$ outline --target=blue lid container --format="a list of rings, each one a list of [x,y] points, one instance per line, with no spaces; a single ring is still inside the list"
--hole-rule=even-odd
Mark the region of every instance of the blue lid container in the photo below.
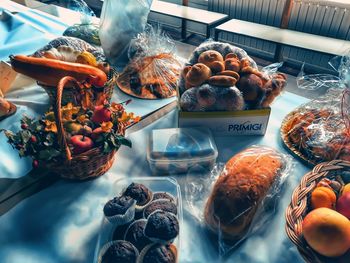
[[[210,170],[214,165],[218,154],[216,145],[211,132],[206,128],[173,128],[171,129],[161,129],[152,131],[149,138],[147,157],[151,169],[154,174],[162,175],[169,174],[187,173],[190,169],[192,171],[205,169]]]

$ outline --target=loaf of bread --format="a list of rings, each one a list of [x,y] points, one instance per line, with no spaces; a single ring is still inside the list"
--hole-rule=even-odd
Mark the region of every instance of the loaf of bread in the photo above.
[[[209,228],[217,233],[220,233],[224,239],[237,240],[243,237],[247,232],[255,214],[261,203],[280,174],[283,167],[284,163],[280,154],[274,150],[266,147],[251,147],[239,153],[230,159],[225,166],[224,170],[216,182],[205,206],[205,221]]]

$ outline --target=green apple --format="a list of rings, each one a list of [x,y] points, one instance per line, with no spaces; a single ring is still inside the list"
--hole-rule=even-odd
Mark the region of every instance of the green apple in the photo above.
[[[73,135],[78,133],[83,127],[81,124],[74,122],[66,122],[65,124],[64,122],[64,127],[66,131],[67,132]]]

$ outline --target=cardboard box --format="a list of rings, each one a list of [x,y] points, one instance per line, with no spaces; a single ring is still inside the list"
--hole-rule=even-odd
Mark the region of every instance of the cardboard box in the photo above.
[[[265,109],[251,110],[246,110],[230,112],[184,112],[179,109],[178,116],[178,121],[179,127],[206,127],[210,129],[215,136],[249,135],[265,135],[271,111],[270,107]]]

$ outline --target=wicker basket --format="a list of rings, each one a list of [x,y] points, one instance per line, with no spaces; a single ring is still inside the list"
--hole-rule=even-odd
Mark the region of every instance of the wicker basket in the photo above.
[[[311,193],[320,181],[324,178],[335,179],[336,175],[343,171],[350,171],[350,162],[339,160],[332,160],[334,161],[321,163],[314,167],[314,169],[303,177],[300,184],[294,191],[292,195],[292,199],[290,204],[286,210],[286,232],[291,241],[297,246],[298,250],[305,261],[309,263],[325,263],[330,262],[330,259],[320,255],[311,248],[308,245],[302,234],[302,222],[308,211],[309,204],[308,200]]]
[[[110,102],[112,97],[113,91],[116,84],[117,75],[115,71],[111,70],[108,77],[108,80],[104,87],[91,87],[91,90],[95,99],[96,98],[100,95],[104,94],[107,101]],[[62,96],[62,104],[65,105],[69,102],[71,102],[74,104],[78,104],[77,100],[76,98],[79,93],[79,89],[78,91],[75,87],[65,87]],[[37,84],[42,87],[46,92],[49,96],[50,100],[50,104],[53,105],[56,103],[56,99],[57,87],[53,86],[48,86],[41,83]]]
[[[61,147],[61,150],[65,152],[66,159],[65,163],[49,162],[43,165],[43,168],[47,169],[51,169],[58,173],[61,177],[69,179],[82,180],[93,178],[104,174],[112,166],[116,150],[104,154],[101,147],[97,147],[77,155],[72,156],[72,155],[67,143],[61,114],[62,96],[65,84],[68,82],[74,83],[75,88],[81,88],[81,85],[73,78],[68,76],[61,79],[57,87],[57,93],[56,102],[54,105],[54,110],[57,128],[58,142]],[[124,135],[126,127],[122,124],[118,128],[118,133]]]

